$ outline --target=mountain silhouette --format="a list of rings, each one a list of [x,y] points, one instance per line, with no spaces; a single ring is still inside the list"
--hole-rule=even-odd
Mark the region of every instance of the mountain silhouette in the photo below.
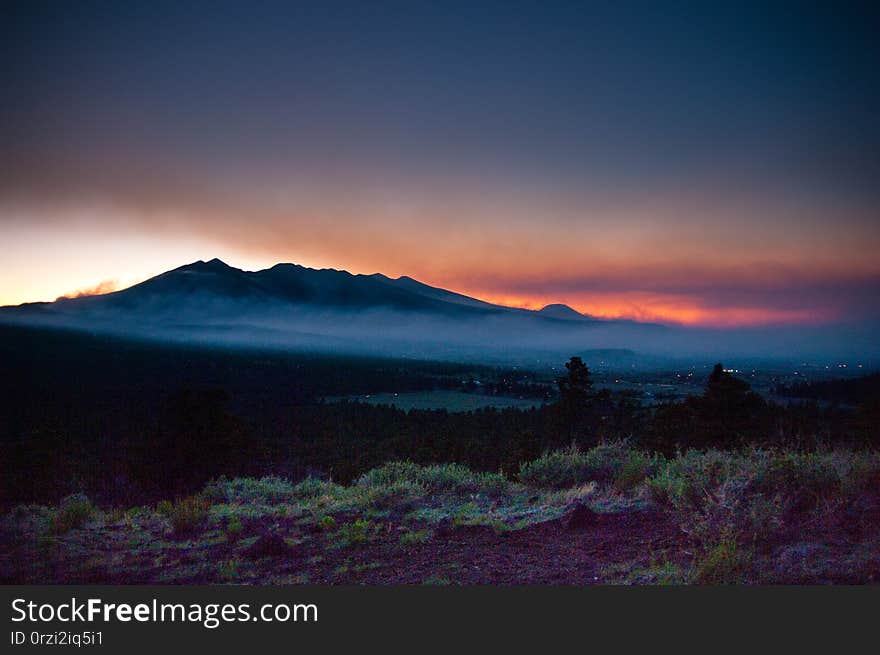
[[[554,304],[537,311],[498,305],[422,283],[408,276],[393,279],[379,273],[371,275],[356,274],[334,269],[314,269],[291,263],[281,263],[267,269],[251,272],[233,267],[216,258],[209,261],[200,260],[163,273],[126,289],[105,294],[73,298],[61,298],[53,303],[29,303],[19,307],[54,309],[68,313],[81,309],[92,312],[99,309],[139,310],[148,308],[152,311],[194,309],[190,302],[213,303],[213,311],[220,309],[216,301],[227,301],[233,303],[232,309],[264,305],[294,305],[318,308],[363,310],[373,308],[464,316],[480,316],[488,314],[505,314],[555,320],[591,320],[566,305]]]
[[[568,320],[583,321],[592,320],[587,316],[578,312],[569,306],[561,303],[548,304],[537,312],[544,316],[561,320]]]
[[[394,279],[381,274],[363,275],[335,269],[314,269],[285,262],[260,271],[243,271],[214,258],[181,266],[128,288],[110,293],[0,308],[0,322],[56,326],[151,338],[162,338],[308,348],[366,350],[372,352],[455,357],[465,353],[500,352],[570,348],[588,342],[587,333],[608,329],[615,321],[599,321],[578,313],[567,305],[554,304],[537,311],[499,305],[426,284],[406,276]],[[660,327],[637,323],[638,329],[651,330]]]
[[[293,264],[278,264],[268,269],[254,272],[248,272],[229,266],[217,258],[207,262],[200,261],[180,267],[122,291],[105,297],[113,302],[137,303],[147,299],[166,298],[174,302],[180,302],[180,296],[197,295],[250,303],[281,303],[339,308],[386,307],[414,311],[443,311],[440,301],[400,288],[372,276],[354,275],[346,271],[331,269],[316,270]]]

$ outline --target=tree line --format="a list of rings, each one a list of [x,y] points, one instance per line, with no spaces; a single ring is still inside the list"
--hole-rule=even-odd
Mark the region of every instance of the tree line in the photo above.
[[[638,448],[667,453],[690,448],[734,448],[751,444],[812,449],[835,444],[879,446],[878,418],[870,403],[855,410],[811,402],[783,405],[766,401],[718,363],[707,380],[703,393],[654,407],[645,407],[631,394],[595,389],[589,369],[579,357],[572,357],[559,381],[556,401],[529,409],[487,408],[459,414],[441,410],[406,410],[357,402],[297,402],[280,409],[273,431],[260,430],[236,413],[231,394],[221,389],[183,389],[170,393],[139,429],[111,439],[68,436],[69,424],[40,425],[3,444],[4,503],[38,500],[83,490],[108,502],[133,502],[191,492],[216,476],[278,474],[297,479],[311,474],[347,483],[361,473],[390,460],[407,459],[422,463],[458,461],[475,469],[515,475],[520,464],[548,451],[575,443],[587,448],[603,440],[625,438]]]

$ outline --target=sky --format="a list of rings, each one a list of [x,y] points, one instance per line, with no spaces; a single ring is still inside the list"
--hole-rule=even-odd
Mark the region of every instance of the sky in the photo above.
[[[592,315],[710,326],[880,323],[880,56],[878,12],[868,3],[760,3],[554,2],[158,2],[5,2],[0,15],[0,305],[118,289],[188,262],[216,257],[251,271],[281,262],[413,278],[495,302],[533,308],[560,301]]]

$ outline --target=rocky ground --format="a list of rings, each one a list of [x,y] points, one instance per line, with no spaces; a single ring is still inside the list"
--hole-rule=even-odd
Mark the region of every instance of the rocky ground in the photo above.
[[[293,520],[275,521],[268,532],[255,525],[232,540],[220,531],[202,535],[199,540],[175,540],[146,526],[134,533],[128,523],[79,529],[57,538],[53,543],[19,543],[3,558],[3,582],[52,583],[213,583],[286,584],[290,583],[363,584],[586,584],[617,582],[670,582],[681,579],[691,560],[686,537],[674,522],[655,510],[633,510],[595,515],[589,523],[569,528],[567,516],[508,531],[491,525],[440,525],[388,521],[368,526],[362,543],[358,535],[352,543],[320,528],[304,529]]]

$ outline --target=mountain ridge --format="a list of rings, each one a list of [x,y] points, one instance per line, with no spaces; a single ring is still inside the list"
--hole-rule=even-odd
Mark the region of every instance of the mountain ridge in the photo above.
[[[256,271],[248,271],[231,266],[218,257],[208,260],[198,260],[169,270],[127,288],[107,293],[2,307],[6,311],[14,307],[51,307],[57,305],[95,305],[107,303],[113,306],[131,307],[146,299],[166,295],[176,296],[198,294],[219,296],[241,300],[327,306],[337,308],[366,309],[372,307],[389,307],[409,311],[452,313],[505,313],[557,321],[576,321],[590,323],[598,321],[561,303],[551,303],[537,311],[497,304],[439,287],[432,286],[406,275],[395,278],[380,273],[355,274],[343,269],[327,268],[318,269],[284,262]]]
[[[392,278],[382,274],[357,274],[335,269],[315,269],[285,262],[257,271],[244,271],[215,258],[185,264],[127,288],[109,293],[0,308],[0,323],[57,327],[141,338],[249,346],[341,352],[346,351],[399,356],[456,359],[490,358],[525,361],[536,356],[597,347],[626,347],[662,330],[662,326],[602,320],[585,316],[564,305],[552,305],[539,311],[499,305],[424,283],[407,276]]]
[[[579,312],[566,304],[558,303],[553,303],[545,306],[538,310],[540,314],[561,320],[573,320],[577,321],[584,320],[593,320],[589,316]]]

